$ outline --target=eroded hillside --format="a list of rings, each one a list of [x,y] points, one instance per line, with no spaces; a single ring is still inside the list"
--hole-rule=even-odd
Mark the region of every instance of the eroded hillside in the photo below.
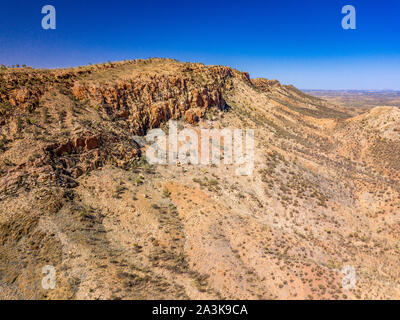
[[[150,59],[97,65],[65,70],[42,70],[24,69],[0,70],[0,298],[53,299],[329,299],[400,298],[399,269],[399,185],[400,111],[395,108],[377,108],[354,118],[343,109],[274,80],[250,79],[249,75],[226,67],[187,63],[161,59]],[[167,132],[169,119],[178,120],[179,128],[238,128],[255,130],[255,170],[251,176],[237,176],[233,165],[150,165],[145,161],[143,136],[151,129],[160,127]],[[57,279],[56,290],[42,289],[42,268],[46,265],[55,266]],[[355,289],[344,289],[342,269],[346,266],[355,268]]]

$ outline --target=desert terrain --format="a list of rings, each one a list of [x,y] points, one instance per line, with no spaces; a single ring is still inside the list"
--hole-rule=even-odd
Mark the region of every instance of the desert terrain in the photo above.
[[[348,111],[357,114],[363,113],[375,107],[382,106],[400,107],[400,91],[388,90],[305,90],[306,93],[326,100],[332,103],[346,107]]]
[[[400,299],[400,210],[400,109],[394,106],[368,106],[362,113],[350,110],[348,106],[316,97],[274,80],[252,79],[249,74],[226,67],[155,58],[52,70],[24,68],[0,70],[0,299]],[[167,132],[170,119],[177,120],[180,128],[254,129],[255,135],[255,171],[249,176],[236,175],[234,166],[225,164],[205,166],[187,164],[151,165],[146,161],[144,136],[150,129],[161,128]],[[56,273],[56,288],[48,291],[42,287],[42,268],[47,265],[54,266]],[[354,288],[344,288],[342,269],[347,266],[354,268]]]

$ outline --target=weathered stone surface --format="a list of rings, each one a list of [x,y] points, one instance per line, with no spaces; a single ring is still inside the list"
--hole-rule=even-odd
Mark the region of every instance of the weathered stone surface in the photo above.
[[[98,136],[92,136],[85,139],[85,144],[86,150],[92,150],[99,147],[101,142]]]
[[[73,149],[72,144],[71,142],[66,142],[68,143],[61,144],[55,151],[58,156],[60,156],[66,153],[66,154],[70,154],[71,153]]]

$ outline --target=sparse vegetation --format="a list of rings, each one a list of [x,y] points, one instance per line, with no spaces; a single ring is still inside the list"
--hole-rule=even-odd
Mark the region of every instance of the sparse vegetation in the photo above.
[[[26,67],[13,69],[1,66],[0,91],[0,255],[2,290],[0,296],[17,289],[18,297],[44,299],[96,298],[135,299],[281,299],[372,299],[396,298],[394,288],[398,279],[399,229],[396,218],[400,208],[399,165],[399,110],[388,107],[378,108],[347,121],[354,113],[342,108],[333,108],[326,102],[273,80],[248,79],[247,75],[226,67],[208,66],[163,59],[151,59],[100,64],[72,69],[38,70]],[[181,163],[166,166],[148,164],[145,156],[149,143],[142,138],[150,129],[160,127],[166,132],[168,119],[178,119],[180,131],[189,126],[188,121],[199,130],[206,128],[238,128],[255,130],[255,172],[249,176],[238,176],[234,165],[197,166]],[[42,295],[37,263],[56,266],[57,272],[57,288]],[[358,284],[354,290],[342,290],[343,266],[355,266]]]

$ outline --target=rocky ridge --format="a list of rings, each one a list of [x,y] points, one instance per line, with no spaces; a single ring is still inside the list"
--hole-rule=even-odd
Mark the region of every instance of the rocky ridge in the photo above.
[[[249,74],[226,67],[180,62],[168,59],[151,59],[110,63],[60,70],[8,69],[0,72],[0,297],[35,299],[189,299],[294,299],[398,298],[400,294],[398,279],[399,183],[398,154],[392,151],[400,147],[398,109],[378,108],[355,118],[345,110],[274,80],[250,79]],[[153,166],[145,162],[143,145],[133,137],[145,135],[152,127],[166,129],[169,119],[177,120],[180,128],[253,128],[256,133],[255,173],[249,177],[236,176],[232,167],[224,165],[203,167],[189,165]],[[43,265],[53,265],[57,271],[57,289],[48,291],[41,287]],[[341,269],[353,265],[357,275],[357,287],[348,290],[343,288]]]

